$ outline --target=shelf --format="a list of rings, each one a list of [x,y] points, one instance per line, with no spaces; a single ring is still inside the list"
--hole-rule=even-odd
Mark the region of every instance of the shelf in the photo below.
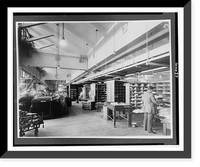
[[[107,89],[106,84],[104,83],[100,83],[102,84],[96,84],[96,97],[97,95],[96,100],[98,102],[105,102],[107,98],[107,91],[106,93]]]
[[[163,90],[169,90],[170,92],[170,88],[163,88]]]
[[[126,90],[125,89],[124,82],[116,81],[114,81],[114,92],[115,90],[114,94],[115,100],[114,98],[115,102],[125,102],[126,97],[125,96],[125,92]]]
[[[135,107],[137,108],[141,108],[141,106],[139,106],[143,103],[142,100],[142,94],[143,94],[146,89],[147,91],[147,85],[148,87],[149,83],[133,83],[135,84],[130,84],[130,104]]]
[[[133,99],[132,97],[131,101],[136,101],[136,98]]]

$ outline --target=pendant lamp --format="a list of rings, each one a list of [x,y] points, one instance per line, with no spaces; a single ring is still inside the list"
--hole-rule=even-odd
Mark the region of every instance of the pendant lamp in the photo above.
[[[63,25],[63,29],[62,38],[60,42],[58,43],[62,46],[66,46],[67,44],[65,40],[64,33],[64,22]]]

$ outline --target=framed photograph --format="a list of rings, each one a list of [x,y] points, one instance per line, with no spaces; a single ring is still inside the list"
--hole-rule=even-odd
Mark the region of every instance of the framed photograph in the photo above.
[[[5,158],[191,158],[191,68],[191,4],[189,0],[186,4],[178,6],[119,8],[8,8],[8,75],[8,94],[7,111],[4,115],[6,122],[6,142],[1,144],[6,148],[0,157]]]

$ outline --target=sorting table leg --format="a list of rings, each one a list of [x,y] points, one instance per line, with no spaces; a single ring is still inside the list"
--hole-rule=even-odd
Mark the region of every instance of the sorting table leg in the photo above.
[[[114,124],[114,128],[116,128],[116,111],[114,107],[113,112],[113,118]]]
[[[132,125],[132,114],[130,110],[128,110],[128,127],[131,127]]]

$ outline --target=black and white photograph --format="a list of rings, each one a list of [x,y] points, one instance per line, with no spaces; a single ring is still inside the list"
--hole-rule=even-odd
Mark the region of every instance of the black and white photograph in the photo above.
[[[12,8],[9,14],[9,32],[8,36],[10,45],[8,61],[13,63],[8,72],[13,74],[9,83],[13,87],[7,91],[11,94],[14,101],[10,102],[8,115],[8,149],[15,151],[22,151],[22,155],[30,157],[32,153],[38,157],[33,151],[50,151],[48,155],[43,154],[42,157],[60,157],[97,157],[101,156],[106,157],[149,157],[148,151],[156,151],[157,156],[165,157],[164,152],[174,150],[179,151],[184,150],[184,136],[185,110],[183,111],[184,100],[183,86],[184,70],[183,61],[183,34],[184,30],[183,23],[183,10],[175,8],[171,10],[166,9],[146,10],[135,9],[130,12],[102,12],[98,10],[74,10],[67,8],[32,8],[16,9]],[[117,153],[109,154],[102,154],[94,151],[113,151],[131,151],[135,153],[122,155]],[[61,153],[56,154],[51,151],[67,151],[65,155]],[[147,152],[143,155],[137,152],[146,150]],[[80,151],[88,150],[86,154]],[[78,154],[71,154],[71,150]]]
[[[64,21],[50,22],[16,22],[16,41],[18,66],[17,80],[18,98],[18,131],[19,137],[101,137],[151,137],[156,138],[171,137],[173,130],[172,117],[173,115],[172,104],[172,74],[171,67],[172,63],[171,44],[171,21],[167,20],[147,20],[125,21]]]

